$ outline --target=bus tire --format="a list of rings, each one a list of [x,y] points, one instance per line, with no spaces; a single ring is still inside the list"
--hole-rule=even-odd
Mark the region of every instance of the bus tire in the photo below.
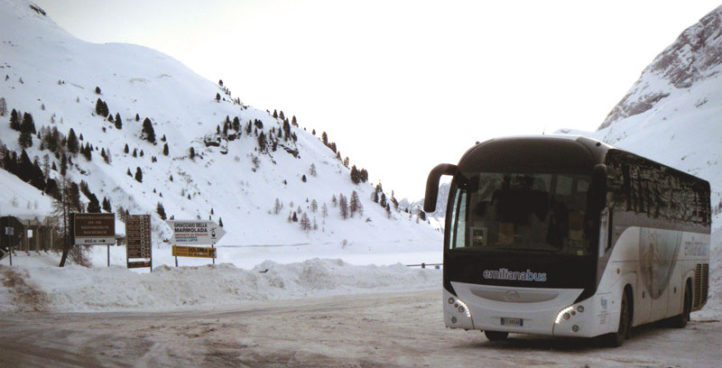
[[[618,331],[604,336],[605,345],[612,347],[620,347],[624,342],[624,340],[629,338],[631,334],[632,318],[632,314],[633,308],[632,301],[629,295],[630,295],[629,289],[625,288],[622,299],[622,302],[620,308],[620,315]]]
[[[495,331],[491,331],[485,330],[484,333],[488,340],[493,341],[499,341],[506,340],[508,336],[508,332]]]
[[[690,319],[690,315],[692,306],[692,294],[690,284],[691,283],[687,282],[685,288],[683,303],[683,310],[681,314],[676,316],[671,319],[671,326],[675,328],[684,328]]]

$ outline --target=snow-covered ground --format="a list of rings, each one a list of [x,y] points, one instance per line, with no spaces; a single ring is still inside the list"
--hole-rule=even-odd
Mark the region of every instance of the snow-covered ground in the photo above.
[[[0,263],[0,311],[96,312],[168,310],[182,308],[214,308],[222,306],[235,306],[255,301],[288,299],[369,293],[439,289],[441,284],[441,271],[433,268],[411,268],[399,263],[391,265],[352,265],[340,259],[308,259],[303,261],[283,264],[267,260],[245,270],[229,263],[211,264],[210,260],[204,261],[205,265],[174,267],[166,265],[157,266],[152,270],[129,270],[123,265],[105,266],[105,255],[93,256],[95,266],[89,268],[76,265],[57,268],[59,254],[16,252],[11,268],[8,257]],[[383,263],[385,255],[374,263]],[[189,258],[183,258],[179,263],[183,263]]]

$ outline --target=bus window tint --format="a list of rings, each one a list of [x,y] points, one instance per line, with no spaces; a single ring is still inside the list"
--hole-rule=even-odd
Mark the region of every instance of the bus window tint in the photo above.
[[[467,247],[471,250],[514,251],[531,251],[580,255],[590,254],[588,236],[584,230],[585,212],[590,178],[579,175],[546,174],[482,173],[470,178],[467,191],[456,193],[453,223],[453,248]]]

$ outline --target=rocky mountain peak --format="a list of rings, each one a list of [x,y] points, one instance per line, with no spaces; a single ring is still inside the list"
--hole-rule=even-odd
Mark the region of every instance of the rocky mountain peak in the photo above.
[[[670,95],[672,89],[682,89],[689,88],[696,82],[713,76],[722,71],[722,5],[705,16],[697,23],[688,28],[678,37],[676,41],[655,58],[651,64],[643,71],[641,77],[634,85],[630,91],[611,111],[602,124],[599,129],[603,129],[617,120],[642,113],[649,110]]]

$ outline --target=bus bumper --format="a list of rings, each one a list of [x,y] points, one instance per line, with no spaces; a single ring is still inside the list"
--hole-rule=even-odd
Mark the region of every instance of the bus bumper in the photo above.
[[[603,296],[596,296],[578,303],[573,303],[584,290],[580,289],[559,289],[537,288],[505,287],[451,282],[457,296],[444,289],[444,313],[446,326],[452,328],[471,329],[560,336],[589,337],[601,334],[600,323],[609,323],[612,318],[608,318],[606,313],[600,321],[600,307]]]

